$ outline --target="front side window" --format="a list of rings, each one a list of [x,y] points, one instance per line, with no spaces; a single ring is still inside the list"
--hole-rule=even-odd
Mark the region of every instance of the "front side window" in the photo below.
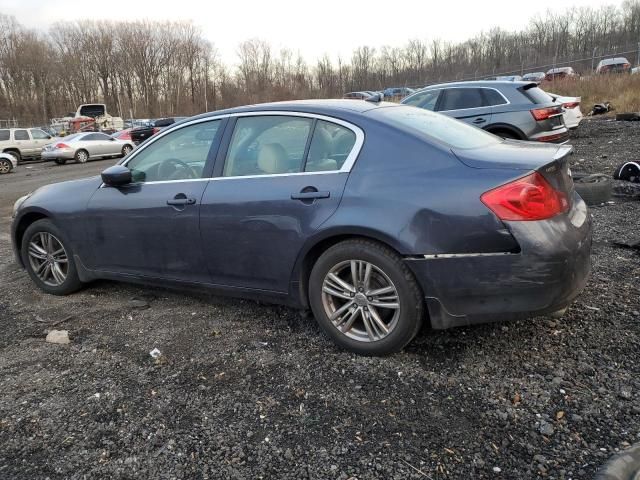
[[[403,101],[402,103],[406,105],[410,105],[429,110],[434,111],[441,90],[429,90],[427,91],[419,92]]]
[[[39,129],[31,129],[31,134],[33,139],[38,140],[43,140],[51,138],[50,136],[43,131]]]
[[[17,140],[29,140],[30,138],[28,133],[27,130],[15,130],[14,133],[14,139]]]
[[[223,172],[223,176],[228,177],[293,173],[301,172],[304,158],[305,151],[313,120],[308,118],[274,115],[266,115],[251,117],[241,117],[237,120],[227,155]]]
[[[217,135],[222,120],[214,120],[199,123],[180,128],[163,136],[139,151],[126,165],[132,172],[133,182],[169,181],[201,178],[212,145]]]
[[[484,106],[484,101],[480,89],[474,88],[452,88],[444,90],[444,98],[438,110],[443,111],[458,110],[463,109],[476,108]]]
[[[304,171],[308,172],[331,171],[340,170],[348,157],[354,146],[356,141],[356,136],[354,132],[346,127],[322,120],[318,120],[316,124],[310,146]]]

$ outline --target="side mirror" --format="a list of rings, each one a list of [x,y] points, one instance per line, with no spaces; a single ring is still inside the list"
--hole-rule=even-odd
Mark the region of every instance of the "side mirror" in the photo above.
[[[131,170],[124,166],[120,165],[115,165],[108,168],[102,172],[101,176],[102,180],[106,185],[116,187],[126,185],[132,183],[132,174]]]

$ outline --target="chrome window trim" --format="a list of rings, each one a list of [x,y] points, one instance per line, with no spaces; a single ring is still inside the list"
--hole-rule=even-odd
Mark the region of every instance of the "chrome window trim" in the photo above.
[[[194,181],[226,180],[248,178],[265,178],[310,175],[321,175],[341,173],[349,173],[358,157],[364,143],[365,134],[361,128],[347,121],[326,115],[304,112],[270,111],[251,111],[217,115],[193,120],[185,123],[180,124],[173,128],[169,128],[153,137],[145,144],[133,150],[121,165],[125,166],[146,148],[170,133],[189,126],[209,121],[222,120],[226,118],[254,116],[282,116],[301,117],[322,120],[342,126],[352,131],[356,137],[355,143],[341,168],[337,170],[314,172],[302,172],[275,174],[221,177],[206,177],[195,179],[172,180],[145,182],[137,183],[143,185],[159,184]],[[104,182],[101,187],[105,187]]]

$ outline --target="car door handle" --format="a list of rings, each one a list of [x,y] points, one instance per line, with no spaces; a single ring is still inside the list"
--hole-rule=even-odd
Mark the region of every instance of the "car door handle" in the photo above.
[[[195,198],[184,198],[176,196],[178,198],[167,200],[167,205],[174,206],[178,206],[193,205],[197,202]]]
[[[328,191],[306,191],[308,192],[303,192],[291,194],[291,199],[296,200],[309,200],[329,198],[331,193]]]
[[[475,124],[481,124],[486,122],[487,120],[484,118],[477,118],[472,122]]]

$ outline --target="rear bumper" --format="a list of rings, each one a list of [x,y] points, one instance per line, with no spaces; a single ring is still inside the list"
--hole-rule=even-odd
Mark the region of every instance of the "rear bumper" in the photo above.
[[[509,222],[508,226],[522,250],[518,253],[446,255],[442,256],[427,256],[423,259],[407,259],[406,263],[416,276],[423,290],[433,329],[440,329],[496,321],[524,318],[557,311],[569,305],[582,290],[587,282],[590,269],[591,229],[591,220],[585,204],[576,194],[571,212],[545,221],[535,222]]]
[[[563,128],[555,130],[543,132],[533,135],[528,139],[532,141],[537,141],[547,143],[554,143],[559,144],[566,143],[569,139],[569,132],[567,128],[563,127]]]

